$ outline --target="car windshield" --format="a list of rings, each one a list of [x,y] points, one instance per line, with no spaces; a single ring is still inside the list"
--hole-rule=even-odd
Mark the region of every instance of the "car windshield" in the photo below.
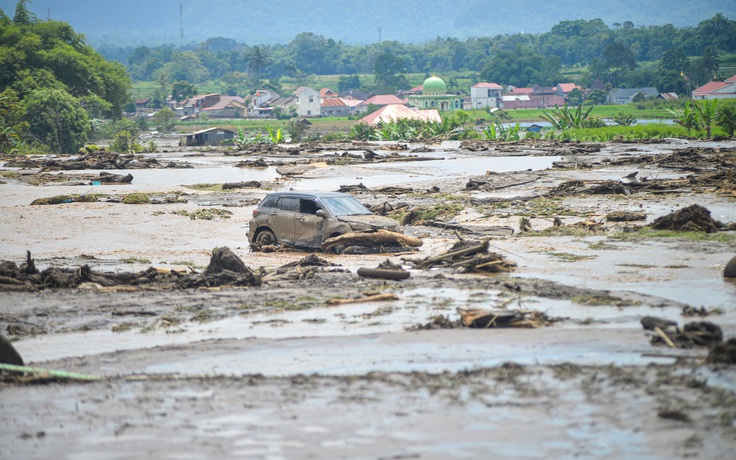
[[[324,197],[320,199],[330,212],[332,214],[337,216],[344,215],[371,215],[370,211],[353,197],[348,196],[344,197]]]

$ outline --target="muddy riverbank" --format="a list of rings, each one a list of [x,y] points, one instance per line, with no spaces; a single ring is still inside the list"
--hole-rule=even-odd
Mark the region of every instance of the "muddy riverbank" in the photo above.
[[[99,182],[98,171],[82,168],[79,158],[55,158],[53,164],[0,162],[0,259],[20,265],[30,250],[37,270],[81,270],[118,275],[151,270],[191,277],[206,272],[214,248],[228,247],[263,281],[260,285],[195,288],[178,283],[111,286],[88,282],[63,289],[45,286],[0,291],[0,328],[29,365],[96,376],[103,380],[84,384],[60,380],[42,385],[8,376],[0,384],[1,458],[44,458],[62,450],[65,458],[127,458],[133,450],[159,458],[464,458],[571,458],[729,458],[736,438],[736,374],[733,365],[707,364],[708,348],[675,349],[650,343],[655,334],[642,329],[641,318],[651,315],[684,324],[702,320],[718,325],[725,339],[736,336],[736,283],[722,277],[724,266],[736,253],[736,142],[665,141],[645,144],[340,144],[255,152],[171,150],[134,158],[106,158],[112,174],[134,177],[128,183]],[[331,265],[307,270],[278,269],[310,254],[296,251],[252,252],[245,238],[247,222],[257,202],[270,190],[336,190],[346,186],[364,204],[405,224],[405,233],[424,240],[421,249],[396,253],[315,254]],[[441,255],[461,239],[488,241],[490,250],[513,262],[514,270],[500,274],[464,274],[456,267],[413,268],[412,261]],[[538,311],[551,320],[541,327],[497,329],[430,328],[459,321],[458,308]],[[653,221],[693,204],[706,208],[715,222],[705,229],[652,230]],[[374,268],[386,260],[410,270],[411,277],[403,282],[362,278],[356,273],[360,267]],[[334,305],[335,301],[389,293],[385,300]],[[31,205],[34,200],[60,196],[59,204]],[[145,194],[143,204],[126,204],[125,196]]]

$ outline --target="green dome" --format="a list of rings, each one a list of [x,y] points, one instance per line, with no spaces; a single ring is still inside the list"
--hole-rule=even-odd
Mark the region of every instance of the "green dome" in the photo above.
[[[445,82],[441,78],[434,76],[426,79],[423,85],[423,95],[443,95],[447,94],[447,88]]]

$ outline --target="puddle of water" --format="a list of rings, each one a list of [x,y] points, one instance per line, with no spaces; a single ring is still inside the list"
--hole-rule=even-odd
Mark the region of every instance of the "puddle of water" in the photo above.
[[[161,372],[290,375],[298,373],[345,375],[375,371],[459,371],[477,366],[495,366],[510,361],[526,364],[573,362],[581,364],[642,364],[653,360],[641,357],[642,347],[648,347],[638,324],[639,315],[653,313],[645,307],[628,310],[624,317],[615,309],[596,307],[581,307],[565,301],[526,302],[509,308],[530,308],[544,311],[550,315],[615,321],[611,324],[578,326],[572,322],[536,330],[500,329],[491,331],[473,330],[427,331],[406,334],[406,327],[427,323],[435,314],[457,319],[456,308],[460,306],[491,308],[498,303],[497,291],[487,290],[463,290],[447,288],[437,290],[419,289],[400,292],[401,301],[362,304],[240,316],[204,323],[184,323],[182,333],[160,330],[144,334],[133,331],[114,333],[108,330],[40,336],[17,343],[18,351],[37,362],[99,353],[178,345],[187,346],[198,341],[220,339],[247,339],[241,347],[218,350],[215,357],[204,346],[195,353],[169,355],[161,362],[149,364],[146,372]],[[114,360],[100,367],[101,372],[118,373],[122,364]],[[591,328],[605,332],[609,339],[599,339],[590,343]],[[429,337],[435,332],[444,336],[440,341]],[[550,333],[553,339],[544,339]]]
[[[499,172],[504,172],[549,169],[554,161],[558,161],[561,157],[536,157],[526,156],[504,157],[471,157],[463,156],[453,157],[446,154],[436,152],[432,155],[445,158],[434,161],[426,161],[404,162],[399,165],[395,163],[383,163],[362,165],[353,170],[356,174],[355,178],[347,177],[298,178],[295,185],[290,183],[289,187],[308,189],[335,190],[342,185],[361,183],[370,188],[391,185],[408,185],[418,182],[428,182],[436,178],[449,179],[465,177],[469,175],[483,175],[486,171]],[[359,172],[365,170],[365,175]]]
[[[129,173],[134,177],[132,185],[136,191],[164,190],[180,186],[208,183],[219,183],[249,181],[271,181],[280,176],[272,167],[262,169],[248,168],[240,168],[229,166],[216,167],[188,169],[155,169],[115,170],[116,174],[125,175]],[[98,193],[103,193],[109,190],[109,186],[100,186],[94,190]],[[88,174],[90,171],[69,171],[65,174]],[[124,191],[126,186],[115,186]]]

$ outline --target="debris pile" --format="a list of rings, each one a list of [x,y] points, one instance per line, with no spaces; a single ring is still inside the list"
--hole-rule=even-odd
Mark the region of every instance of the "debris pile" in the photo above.
[[[456,309],[460,316],[462,324],[471,328],[506,328],[510,327],[521,328],[535,328],[547,325],[555,321],[542,312],[531,310],[515,310],[495,309],[491,310],[477,309],[470,309],[466,307],[461,307]]]
[[[179,271],[151,267],[138,273],[128,272],[102,273],[92,270],[88,264],[77,268],[64,268],[52,267],[38,272],[29,250],[27,254],[27,261],[19,267],[13,261],[0,261],[0,291],[35,291],[47,289],[75,288],[99,291],[186,289],[225,286],[260,286],[261,280],[227,247],[213,249],[209,266],[204,273],[184,273]]]
[[[77,156],[46,158],[32,158],[28,157],[7,162],[5,167],[40,168],[41,172],[67,170],[86,170],[90,169],[103,170],[119,170],[165,168],[192,168],[191,165],[169,162],[164,164],[153,158],[132,154],[124,154],[102,151],[96,151]]]
[[[350,232],[334,237],[326,239],[321,245],[321,249],[326,252],[333,250],[339,247],[355,246],[382,247],[402,247],[413,248],[420,247],[423,243],[421,239],[383,229],[370,229],[372,230]]]
[[[318,271],[324,271],[329,268],[341,267],[341,265],[333,263],[317,256],[316,254],[311,254],[299,260],[285,264],[273,271],[262,276],[261,278],[263,282],[287,281],[292,281],[304,279],[311,279]],[[333,271],[343,271],[344,269],[340,268]]]
[[[697,204],[693,204],[668,215],[657,218],[651,225],[651,229],[660,230],[689,231],[695,231],[709,233],[715,233],[720,229],[725,227],[723,223],[717,221],[712,218],[708,209]]]
[[[727,341],[713,345],[710,349],[707,359],[707,363],[713,363],[736,364],[736,338],[729,338]]]
[[[721,328],[717,325],[711,322],[703,321],[686,323],[682,330],[678,327],[676,322],[652,316],[646,316],[641,319],[641,323],[644,329],[648,331],[652,331],[650,338],[651,345],[666,345],[672,348],[684,348],[707,347],[720,343],[724,340]]]
[[[413,260],[409,259],[405,260],[417,268],[424,269],[428,269],[437,266],[453,268],[462,273],[503,273],[513,271],[517,266],[515,262],[510,261],[500,254],[492,252],[488,253],[489,241],[485,240],[481,242],[469,240],[461,240],[454,245],[450,250],[443,254],[436,256],[426,258],[422,260]]]

